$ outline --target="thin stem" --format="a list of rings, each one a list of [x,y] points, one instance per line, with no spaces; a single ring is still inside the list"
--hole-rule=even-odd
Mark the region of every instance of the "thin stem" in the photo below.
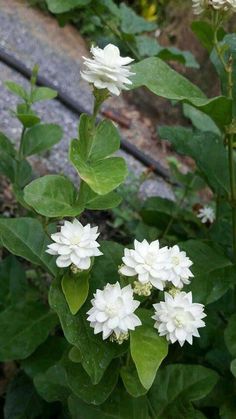
[[[182,196],[176,203],[176,209],[172,215],[165,229],[161,235],[161,236],[159,237],[163,239],[168,233],[170,229],[171,228],[177,214],[179,208],[181,208],[182,204],[183,204],[192,185],[195,179],[195,176],[194,176],[189,184],[185,186],[184,192]]]
[[[20,161],[23,159],[23,142],[24,136],[26,129],[27,128],[23,127],[20,140],[20,144],[18,152],[18,157]]]
[[[230,179],[230,202],[232,213],[232,239],[234,259],[236,263],[236,179],[234,157],[234,133],[226,131],[226,136],[225,134],[226,142],[228,149],[229,175]],[[226,63],[222,55],[219,45],[217,36],[217,32],[219,27],[219,19],[214,26],[214,43],[215,49],[227,75],[227,79],[228,87],[227,91],[229,100],[233,98],[233,79],[232,75],[233,71],[233,60],[231,55],[227,63]],[[232,116],[232,126],[234,121]]]
[[[228,151],[229,171],[230,179],[231,199],[232,215],[233,235],[233,243],[234,257],[236,263],[236,183],[235,172],[234,155],[233,142],[234,138],[234,134],[230,134],[228,137]]]
[[[147,400],[148,406],[150,414],[150,416],[152,419],[156,419],[157,415],[156,417],[156,413],[153,407],[152,406],[152,405],[148,397],[146,398]]]

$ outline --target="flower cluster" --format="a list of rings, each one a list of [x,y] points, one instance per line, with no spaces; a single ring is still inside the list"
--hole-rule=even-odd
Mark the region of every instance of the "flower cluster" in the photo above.
[[[88,82],[93,84],[97,89],[107,89],[110,93],[118,96],[121,92],[121,90],[125,90],[127,89],[126,85],[129,85],[133,83],[128,78],[135,73],[130,72],[130,67],[126,65],[129,64],[134,60],[129,57],[121,57],[120,54],[119,48],[112,44],[108,44],[104,49],[97,47],[92,47],[91,49],[92,59],[84,57],[84,63],[85,69],[81,73],[82,78]]]
[[[196,15],[198,15],[209,9],[215,10],[217,11],[218,10],[222,12],[235,12],[236,10],[236,0],[192,0],[193,6],[193,10]]]
[[[173,343],[177,341],[182,345],[186,341],[192,344],[192,336],[199,336],[198,329],[206,324],[201,320],[205,317],[203,305],[192,303],[192,294],[181,291],[183,286],[190,283],[190,279],[193,275],[190,269],[192,262],[187,256],[185,252],[180,250],[178,246],[161,248],[158,240],[148,243],[145,239],[141,242],[134,240],[134,249],[124,249],[123,265],[119,269],[120,274],[130,277],[134,277],[133,286],[129,285],[122,288],[119,283],[106,285],[103,290],[97,290],[91,302],[93,307],[88,311],[88,320],[95,334],[102,333],[103,340],[109,338],[120,344],[129,337],[129,331],[142,324],[139,318],[134,312],[141,303],[134,299],[134,294],[142,296],[149,296],[153,287],[162,290],[167,287],[172,289],[165,293],[165,300],[153,305],[156,313],[153,317],[156,321],[154,326],[161,336],[166,336],[167,340]],[[73,222],[65,221],[59,232],[51,235],[55,243],[48,245],[47,253],[58,256],[56,262],[59,267],[65,268],[71,266],[83,270],[89,269],[91,265],[91,258],[103,254],[98,250],[99,244],[96,240],[99,234],[96,227],[92,228],[89,224],[84,227],[76,218]]]
[[[180,291],[185,284],[189,284],[193,275],[190,269],[192,262],[186,254],[176,245],[170,248],[166,247],[161,248],[158,239],[150,244],[145,240],[139,243],[136,239],[134,242],[134,249],[125,249],[123,259],[122,257],[123,264],[118,271],[123,275],[137,278],[134,282],[134,292],[140,295],[150,295],[150,284],[154,287],[162,291],[165,287],[175,287],[170,291],[165,293],[165,300],[157,304],[154,304],[155,314],[153,317],[156,321],[155,326],[161,336],[166,336],[167,340],[173,343],[178,341],[181,346],[187,341],[192,344],[192,336],[199,336],[198,329],[206,325],[201,319],[205,317],[204,310],[204,306],[200,304],[192,303],[192,292],[187,293]]]
[[[125,249],[123,259],[122,257],[123,264],[120,268],[119,272],[125,276],[137,276],[138,281],[142,284],[151,283],[153,287],[163,291],[167,283],[171,283],[178,288],[182,288],[186,284],[190,283],[189,278],[193,277],[193,275],[189,268],[191,267],[192,261],[187,257],[185,252],[180,250],[177,245],[169,248],[167,247],[160,248],[159,241],[157,240],[149,244],[145,239],[141,242],[134,240],[134,249]]]

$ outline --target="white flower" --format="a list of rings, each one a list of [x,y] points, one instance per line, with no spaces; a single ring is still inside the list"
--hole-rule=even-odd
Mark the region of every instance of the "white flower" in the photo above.
[[[189,278],[193,277],[194,276],[190,270],[189,268],[193,263],[186,254],[186,252],[180,250],[180,248],[176,245],[170,248],[169,247],[168,270],[168,281],[172,283],[175,287],[179,288],[183,288],[184,284],[188,284],[190,283]]]
[[[134,313],[141,302],[134,300],[131,285],[121,288],[118,282],[115,284],[107,284],[103,290],[97,290],[91,302],[93,307],[88,312],[88,321],[90,322],[90,326],[94,328],[94,333],[97,334],[102,332],[103,341],[104,340],[113,334],[118,340],[120,336],[127,336],[128,330],[134,330],[136,326],[141,325],[141,321]]]
[[[96,240],[99,235],[97,232],[98,227],[92,227],[88,223],[85,227],[75,218],[73,222],[65,221],[59,232],[51,235],[52,240],[56,243],[48,245],[47,253],[54,255],[58,255],[56,262],[57,266],[62,268],[70,266],[72,264],[82,270],[86,270],[90,268],[91,264],[91,257],[96,256],[103,255],[98,248],[100,245]]]
[[[197,215],[198,218],[200,218],[201,222],[204,223],[210,222],[212,224],[214,222],[215,218],[215,214],[214,210],[210,207],[208,206],[204,206],[204,207],[200,209]]]
[[[130,63],[134,60],[129,57],[121,57],[120,54],[119,48],[112,44],[108,44],[104,49],[97,47],[92,47],[91,50],[93,57],[92,59],[84,57],[84,62],[85,70],[80,73],[83,79],[90,83],[93,83],[96,88],[101,89],[107,89],[113,94],[118,96],[121,92],[121,90],[127,89],[126,84],[132,85],[132,82],[128,78],[135,73],[130,72],[130,67],[126,65]]]
[[[202,13],[208,9],[219,10],[223,12],[228,12],[226,11],[235,12],[236,10],[236,0],[192,0],[194,13],[198,15]]]
[[[167,268],[169,255],[167,247],[160,248],[158,240],[152,242],[149,244],[145,239],[141,242],[134,240],[134,250],[125,248],[124,252],[124,256],[122,260],[124,264],[120,267],[119,271],[122,275],[127,276],[138,276],[138,281],[144,284],[150,282],[156,289],[163,290],[165,283],[168,279],[168,272]]]
[[[204,312],[204,305],[192,302],[192,293],[180,292],[175,295],[174,297],[165,292],[165,299],[166,300],[154,305],[155,310],[155,314],[152,318],[157,321],[154,326],[158,331],[161,336],[166,336],[167,340],[174,344],[177,340],[182,347],[185,341],[192,344],[193,336],[199,337],[198,328],[204,327],[205,323],[202,319],[207,316]]]

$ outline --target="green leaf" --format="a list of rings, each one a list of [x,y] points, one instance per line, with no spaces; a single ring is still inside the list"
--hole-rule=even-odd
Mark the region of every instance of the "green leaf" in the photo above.
[[[23,138],[23,152],[24,156],[28,156],[39,153],[46,150],[50,149],[53,145],[57,144],[62,138],[63,132],[60,126],[55,124],[37,124],[27,130]]]
[[[73,274],[68,272],[63,276],[62,281],[62,289],[64,294],[70,310],[73,315],[75,315],[83,305],[87,298],[89,290],[89,273],[85,271],[86,272],[81,272],[77,274]]]
[[[195,21],[193,22],[192,23],[191,28],[194,33],[200,41],[202,45],[206,48],[209,53],[212,49],[214,44],[214,32],[212,26],[212,25],[205,21]]]
[[[148,411],[147,401],[145,397],[133,398],[123,389],[116,388],[107,401],[100,406],[95,406],[89,405],[74,396],[70,396],[68,401],[69,409],[73,419],[92,419],[90,418],[102,419],[150,419]]]
[[[211,242],[206,242],[198,240],[190,240],[179,244],[181,249],[185,251],[187,255],[193,262],[191,269],[194,275],[190,285],[187,288],[192,291],[193,294],[196,301],[206,304],[212,303],[220,298],[235,282],[235,266],[233,266],[231,262],[224,254],[223,249]]]
[[[135,34],[152,31],[156,29],[157,27],[156,23],[147,21],[147,20],[142,17],[137,15],[134,11],[134,10],[129,7],[124,3],[123,2],[120,6],[121,18],[121,31],[128,34]]]
[[[102,241],[100,249],[103,254],[102,258],[95,258],[93,268],[91,271],[90,292],[93,293],[98,289],[102,289],[107,283],[107,282],[111,283],[115,283],[120,280],[120,276],[118,272],[118,268],[122,262],[122,258],[124,253],[124,247],[120,244],[110,241]]]
[[[37,374],[42,374],[48,370],[52,366],[61,360],[63,354],[68,348],[68,344],[65,338],[57,336],[49,336],[46,341],[39,346],[34,353],[25,359],[21,361],[21,366],[29,377],[34,378]]]
[[[70,159],[72,163],[77,170],[81,178],[89,185],[92,190],[98,194],[103,195],[107,194],[119,186],[123,182],[127,175],[127,169],[126,164],[123,158],[118,157],[114,157],[108,158],[102,160],[94,161],[88,164],[81,159],[80,154],[80,146],[78,140],[73,140],[71,144],[70,151]]]
[[[85,6],[91,2],[91,0],[62,0],[64,1],[58,0],[46,0],[48,7],[51,12],[56,14],[63,13],[67,12],[75,8]]]
[[[82,359],[81,353],[79,349],[76,347],[72,347],[69,352],[68,355],[69,360],[75,363],[81,363]]]
[[[113,361],[98,384],[94,385],[92,383],[89,376],[85,371],[81,365],[77,363],[76,364],[68,361],[65,366],[68,384],[71,389],[75,395],[87,403],[98,405],[104,403],[109,396],[113,390],[118,380],[119,370],[117,361]]]
[[[34,378],[34,384],[40,396],[48,402],[61,401],[62,403],[66,403],[68,397],[71,393],[67,385],[66,378],[66,373],[64,367],[59,363],[49,368],[46,372],[41,373],[37,374]]]
[[[13,157],[16,155],[15,149],[11,141],[8,137],[6,137],[4,133],[0,132],[0,148],[1,152],[3,151]]]
[[[220,132],[218,128],[212,119],[201,111],[188,104],[185,103],[183,106],[183,110],[185,117],[190,119],[195,128],[201,131],[208,132],[212,132],[219,136]]]
[[[44,87],[36,87],[33,92],[31,99],[33,103],[40,101],[49,100],[53,99],[58,96],[56,95],[58,94],[57,91],[50,88]]]
[[[26,279],[25,272],[22,266],[18,261],[13,255],[10,255],[4,259],[0,263],[0,308],[6,307],[10,303],[15,303],[24,298],[25,294],[27,290],[27,283]]]
[[[205,21],[193,21],[191,27],[192,30],[197,37],[201,43],[207,50],[210,54],[214,46],[214,32],[213,28],[211,24]],[[217,37],[219,41],[223,39],[225,35],[225,30],[221,27],[220,26],[217,33]]]
[[[32,168],[30,164],[29,164],[27,160],[22,160],[17,162],[17,166],[15,176],[15,183],[19,186],[23,188],[31,179],[32,177]]]
[[[111,155],[119,149],[120,145],[120,136],[118,131],[113,122],[106,120],[102,120],[96,128],[95,137],[91,148],[88,156],[91,161],[95,161],[103,159]]]
[[[12,182],[16,181],[15,180],[15,176],[17,164],[15,159],[9,154],[3,150],[1,150],[0,169],[0,173],[6,176]]]
[[[231,363],[230,369],[233,375],[236,377],[236,359],[234,359]]]
[[[118,18],[120,18],[120,11],[119,7],[115,4],[113,0],[98,0],[99,4],[108,9],[109,12]]]
[[[236,357],[236,314],[233,314],[230,318],[226,328],[225,331],[225,342],[228,349],[231,354],[235,357]]]
[[[22,257],[31,262],[38,265],[41,265],[51,273],[56,275],[57,271],[54,258],[46,253],[46,247],[50,242],[47,235],[45,233],[42,226],[38,220],[30,218],[22,218],[20,217],[16,219],[0,219],[0,237],[3,246],[7,248],[12,253],[18,256]]]
[[[130,347],[131,355],[136,367],[141,384],[148,390],[152,385],[159,367],[164,358],[167,356],[168,350],[168,345],[166,339],[159,336],[157,332],[154,328],[154,322],[151,317],[152,313],[148,310],[142,309],[138,309],[137,314],[143,324],[130,333]]]
[[[71,144],[70,153],[70,159],[72,163],[78,171],[80,176],[90,187],[95,193],[102,195],[106,195],[122,183],[127,174],[127,171],[125,161],[121,158],[116,157],[110,158],[106,158],[119,149],[120,143],[119,133],[111,121],[102,121],[95,129],[93,118],[85,114],[80,116],[79,133],[79,140],[73,140]]]
[[[69,343],[75,346],[80,350],[82,358],[82,365],[94,384],[99,383],[105,371],[112,360],[114,358],[125,352],[127,348],[126,345],[117,345],[117,344],[102,340],[101,336],[95,335],[87,319],[87,311],[91,308],[90,304],[86,304],[79,312],[77,315],[73,316],[70,311],[63,294],[59,281],[54,280],[50,288],[49,299],[50,305],[57,313],[60,319],[60,320],[64,334]],[[100,276],[102,276],[100,270]]]
[[[180,409],[183,405],[188,406],[191,401],[199,400],[206,396],[213,388],[217,382],[218,378],[218,374],[213,370],[197,365],[186,365],[176,364],[174,365],[169,365],[158,371],[156,379],[149,393],[150,401],[153,409],[158,419],[172,419],[182,417]],[[186,419],[190,416],[185,416]]]
[[[7,309],[0,313],[0,361],[8,361],[12,360],[23,359],[31,355],[34,351],[42,342],[46,340],[47,336],[57,323],[57,316],[51,311],[43,304],[38,302],[23,302],[25,303],[10,306]]]
[[[7,89],[19,97],[20,97],[25,100],[27,100],[28,96],[28,94],[26,90],[20,85],[14,82],[10,81],[7,81],[4,83]]]
[[[166,61],[171,60],[175,60],[183,64],[187,67],[195,68],[199,68],[199,65],[196,60],[194,56],[188,51],[183,51],[177,48],[173,47],[165,47],[161,46],[155,38],[145,35],[141,35],[135,37],[137,48],[141,57],[144,58],[144,57],[157,56]]]
[[[116,207],[121,203],[122,199],[116,192],[111,192],[105,195],[99,195],[92,191],[92,190],[88,185],[84,183],[82,187],[82,191],[80,190],[79,202],[84,205],[87,209],[96,210],[110,209]]]
[[[192,291],[195,301],[200,302],[206,305],[218,300],[231,288],[236,284],[236,266],[231,265],[208,272],[207,267],[205,272],[199,275],[196,275],[193,279],[191,283],[187,288]],[[217,260],[217,253],[216,255],[216,262]]]
[[[57,217],[76,216],[80,214],[84,208],[77,200],[78,193],[70,180],[64,176],[56,175],[47,175],[33,181],[24,188],[24,201],[37,212],[47,217]]]
[[[139,397],[147,393],[147,389],[144,388],[141,383],[138,376],[137,371],[134,365],[130,365],[126,366],[122,366],[120,372],[121,377],[123,381],[125,387],[128,393],[133,397]]]
[[[32,127],[40,122],[40,119],[36,114],[32,113],[22,112],[18,111],[16,115],[16,116],[25,128],[28,128]]]
[[[27,376],[19,372],[16,377],[14,377],[7,390],[6,399],[4,407],[4,418],[7,419],[36,419],[42,417],[43,411],[43,402],[40,398],[36,392],[32,382]]]
[[[194,133],[189,129],[181,127],[160,127],[159,133],[163,139],[166,139],[172,143],[177,151],[181,154],[188,155],[194,159],[201,173],[202,173],[210,187],[218,194],[224,194],[228,196],[230,189],[228,162],[227,152],[220,137],[213,133],[208,132]]]
[[[200,89],[170,67],[160,59],[156,57],[151,58],[148,58],[136,64],[132,65],[132,70],[135,74],[132,78],[133,85],[132,83],[131,89],[144,86],[157,95],[167,99],[181,101],[188,103],[199,109],[208,115],[214,120],[218,127],[222,129],[230,122],[230,115],[232,107],[231,101],[225,97],[221,96],[210,99],[206,97]]]

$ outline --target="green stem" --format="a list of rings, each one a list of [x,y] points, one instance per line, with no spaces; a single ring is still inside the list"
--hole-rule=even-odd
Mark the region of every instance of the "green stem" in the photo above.
[[[156,419],[157,415],[156,417],[156,413],[153,407],[152,406],[152,405],[148,397],[146,398],[147,400],[148,405],[150,416],[150,418],[155,419]]]
[[[195,176],[194,176],[189,184],[185,186],[184,192],[182,196],[176,203],[176,209],[172,215],[165,229],[159,238],[162,239],[167,235],[175,219],[175,217],[177,214],[179,208],[181,208],[181,207],[184,202],[193,183],[195,179]]]
[[[233,245],[234,257],[236,263],[236,180],[235,173],[234,154],[234,150],[233,146],[234,134],[230,134],[228,137],[228,151],[229,171],[230,179],[231,199],[232,216],[233,234]]]
[[[23,160],[24,156],[23,155],[23,142],[24,136],[26,129],[27,128],[23,127],[20,140],[20,144],[18,152],[18,157],[20,161]]]
[[[225,139],[226,137],[226,143],[228,147],[229,176],[230,178],[230,201],[232,213],[232,239],[234,259],[236,263],[236,179],[234,157],[234,133],[226,132]],[[227,75],[228,87],[228,98],[231,99],[233,98],[233,63],[232,56],[229,57],[229,61],[226,63],[222,55],[218,42],[217,33],[219,25],[219,20],[214,27],[214,43],[215,49],[220,60]],[[232,116],[232,126],[234,123],[233,114]]]

